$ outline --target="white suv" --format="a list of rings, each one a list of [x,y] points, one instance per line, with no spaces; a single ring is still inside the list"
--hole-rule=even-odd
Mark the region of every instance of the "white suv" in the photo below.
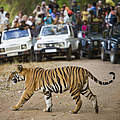
[[[72,25],[66,24],[60,24],[58,25],[50,25],[42,26],[40,33],[37,39],[37,41],[34,46],[34,51],[36,58],[37,61],[42,59],[42,57],[61,56],[67,56],[67,60],[71,60],[71,55],[73,54],[78,58],[80,57],[80,53],[79,44],[80,43],[79,39],[74,37],[74,33],[72,27]]]
[[[31,50],[32,45],[31,34],[29,29],[25,30],[21,30],[17,28],[16,29],[12,29],[3,31],[2,34],[1,38],[0,51],[0,59],[17,57],[24,57],[25,59],[30,56]]]

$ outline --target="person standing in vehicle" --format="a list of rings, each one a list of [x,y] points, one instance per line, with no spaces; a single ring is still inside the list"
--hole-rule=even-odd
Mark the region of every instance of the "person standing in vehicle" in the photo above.
[[[89,12],[87,10],[87,6],[85,4],[84,9],[81,14],[82,14],[82,21],[88,21]]]
[[[43,19],[45,25],[50,24],[52,24],[52,18],[50,13],[49,12],[49,7],[47,10],[47,14]]]
[[[117,18],[115,8],[114,6],[111,6],[111,10],[108,16],[109,27],[110,29],[110,36],[113,32],[113,28],[114,26],[117,22]]]
[[[9,23],[10,14],[7,12],[5,16],[4,25],[4,29],[9,29],[10,27],[10,21]]]
[[[4,12],[4,7],[1,7],[0,10],[0,31],[1,33],[4,29],[4,26],[5,16],[7,12],[5,10]]]
[[[88,31],[87,21],[85,19],[82,26],[82,35],[84,39],[86,36],[86,34]]]
[[[118,2],[118,4],[116,8],[117,21],[117,22],[120,27],[120,2]]]
[[[5,16],[7,12],[5,10],[4,12],[4,7],[1,7],[0,10],[0,24],[4,24]]]

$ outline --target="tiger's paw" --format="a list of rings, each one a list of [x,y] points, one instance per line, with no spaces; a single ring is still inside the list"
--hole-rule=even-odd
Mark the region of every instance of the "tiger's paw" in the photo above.
[[[75,111],[70,112],[73,114],[77,114],[77,112]]]
[[[72,110],[71,113],[73,114],[77,114],[78,112],[78,110]]]
[[[15,111],[17,111],[19,108],[15,106],[11,106],[10,109],[10,110]]]
[[[46,108],[42,111],[45,112],[52,112],[52,108],[50,107],[51,108]]]

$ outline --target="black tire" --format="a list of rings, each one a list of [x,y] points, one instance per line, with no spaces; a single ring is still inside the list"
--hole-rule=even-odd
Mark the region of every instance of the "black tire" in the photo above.
[[[101,48],[101,60],[104,61],[107,59],[107,54],[106,56],[104,48]]]
[[[117,62],[117,56],[113,50],[111,50],[110,57],[110,61],[112,64],[116,64]]]
[[[70,61],[72,60],[71,55],[72,57],[72,47],[70,46],[67,53],[67,60]]]

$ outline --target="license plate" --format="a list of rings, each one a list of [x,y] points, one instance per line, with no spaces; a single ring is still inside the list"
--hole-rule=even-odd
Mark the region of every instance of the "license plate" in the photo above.
[[[56,52],[58,50],[54,49],[46,49],[45,52],[48,53]]]
[[[97,41],[96,42],[95,40],[94,45],[97,46]]]
[[[7,56],[15,56],[19,54],[17,53],[11,53],[7,54]]]

